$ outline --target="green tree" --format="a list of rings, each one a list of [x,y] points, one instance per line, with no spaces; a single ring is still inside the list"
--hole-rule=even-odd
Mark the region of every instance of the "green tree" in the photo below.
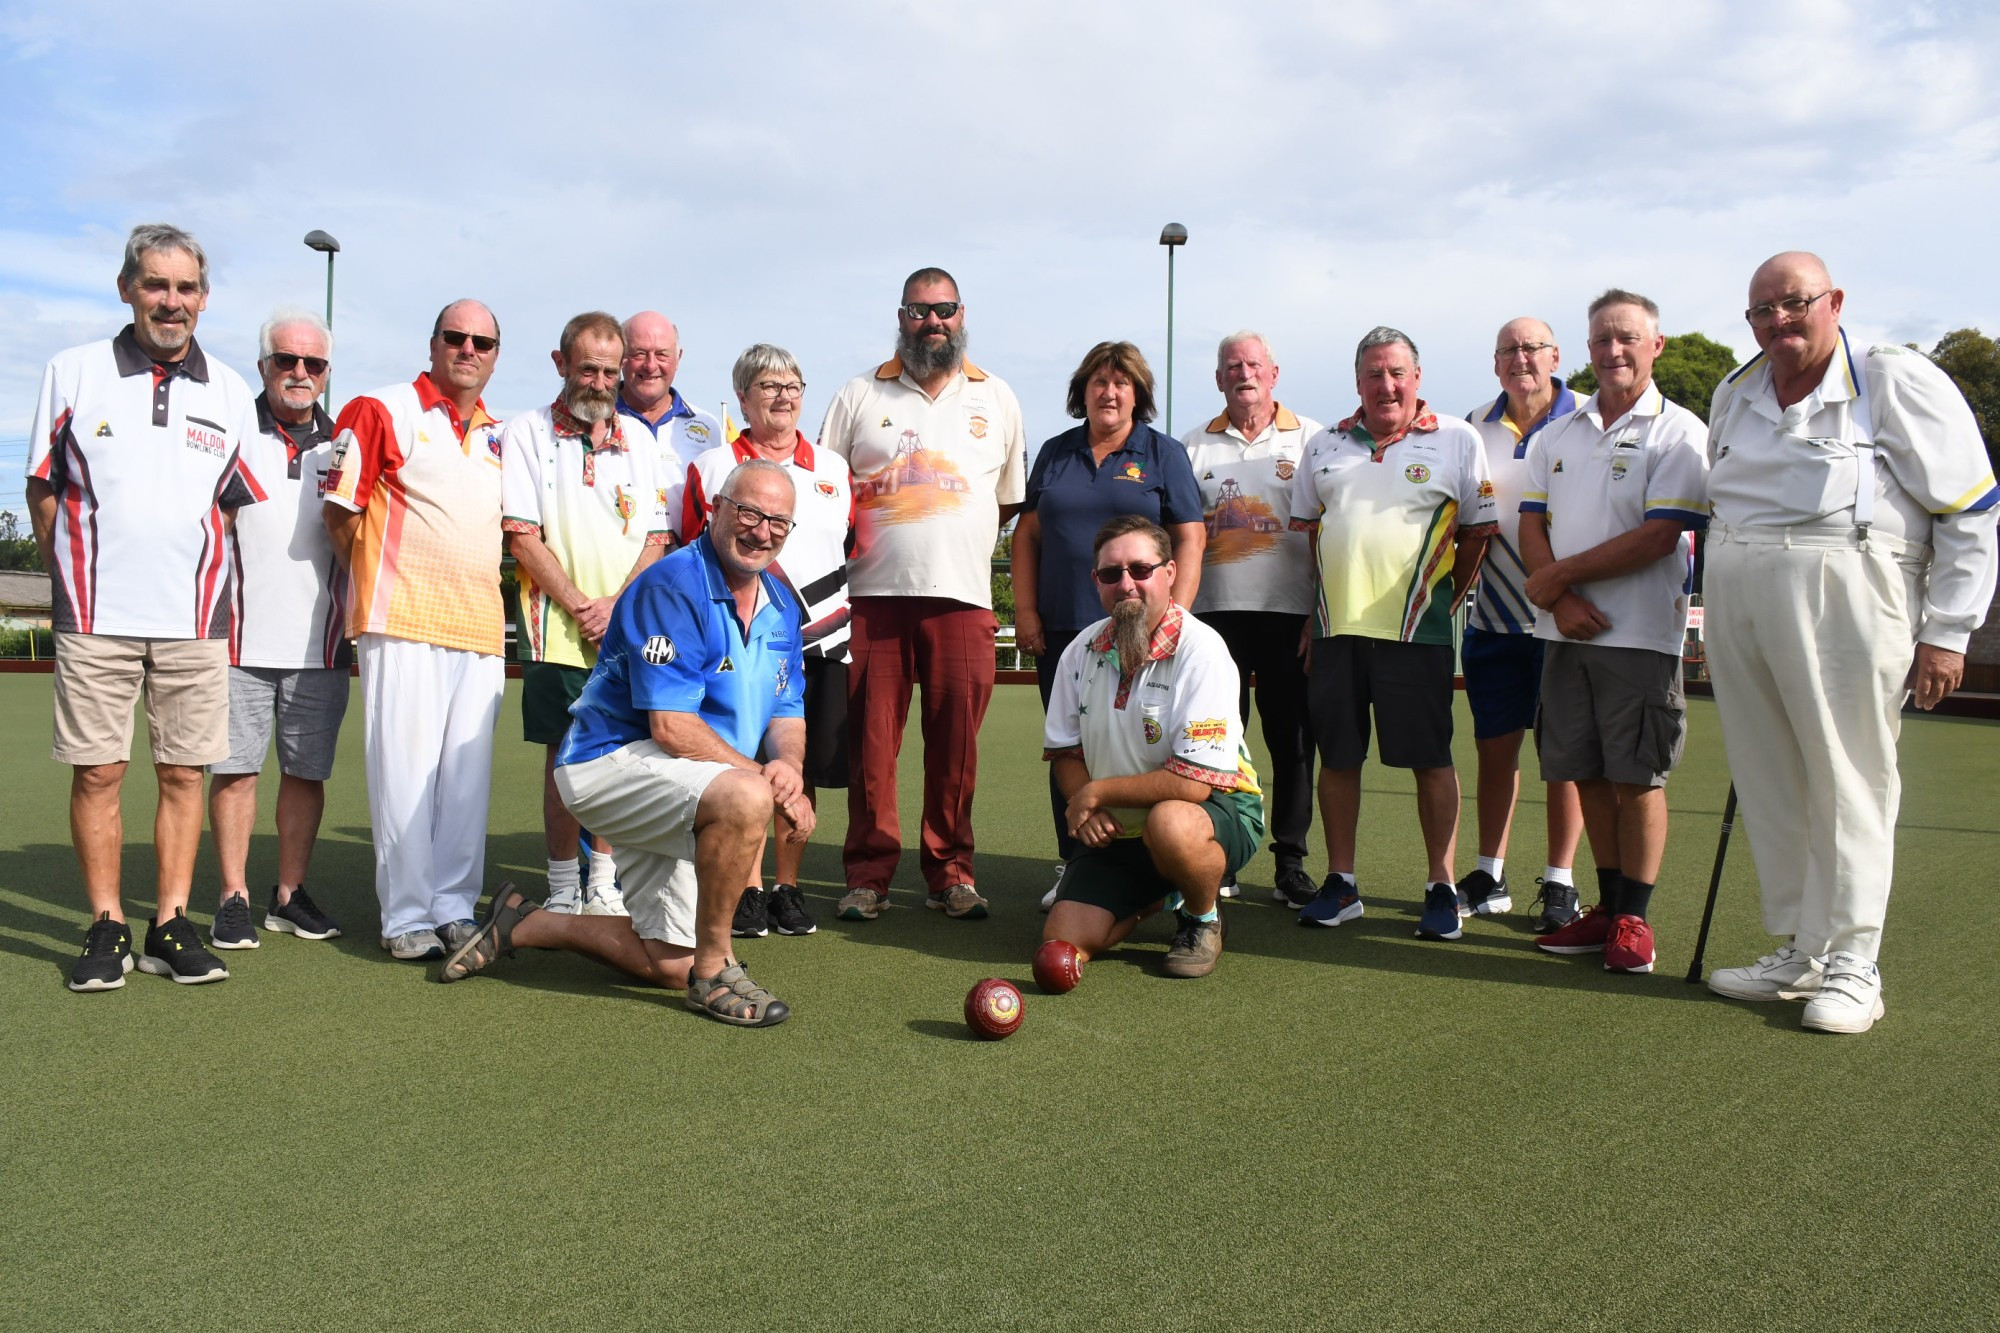
[[[1739,363],[1733,349],[1696,332],[1668,337],[1664,349],[1653,367],[1653,380],[1667,399],[1693,412],[1706,422],[1714,387]],[[1593,367],[1587,365],[1567,379],[1568,387],[1580,394],[1596,391],[1597,382]]]
[[[2000,471],[2000,340],[1987,338],[1976,328],[1954,330],[1943,336],[1928,354],[1931,360],[1950,376],[1968,402],[1978,423],[1990,459]]]

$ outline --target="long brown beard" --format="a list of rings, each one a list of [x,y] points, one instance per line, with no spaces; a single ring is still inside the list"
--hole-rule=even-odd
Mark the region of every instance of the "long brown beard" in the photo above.
[[[1150,633],[1147,623],[1147,609],[1143,601],[1134,599],[1116,603],[1112,610],[1113,645],[1118,654],[1121,676],[1129,678],[1147,661],[1150,648]]]

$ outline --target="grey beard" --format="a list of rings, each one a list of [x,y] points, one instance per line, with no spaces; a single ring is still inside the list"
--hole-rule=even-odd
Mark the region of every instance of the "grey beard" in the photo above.
[[[928,343],[921,332],[911,333],[899,331],[897,345],[899,357],[912,377],[920,380],[933,375],[956,371],[962,364],[967,341],[966,331],[962,327],[956,330],[948,330],[945,342],[935,347]]]
[[[591,424],[609,420],[614,413],[616,395],[614,390],[598,390],[572,386],[566,392],[567,407],[572,416],[582,423]]]
[[[1113,645],[1118,655],[1121,676],[1129,677],[1146,663],[1149,653],[1151,636],[1146,621],[1146,605],[1141,600],[1129,600],[1115,604],[1112,611]]]

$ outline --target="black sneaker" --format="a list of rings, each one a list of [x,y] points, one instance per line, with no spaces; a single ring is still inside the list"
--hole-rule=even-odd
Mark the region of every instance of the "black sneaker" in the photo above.
[[[125,984],[125,976],[134,965],[131,949],[131,933],[128,924],[111,920],[107,911],[93,922],[86,935],[83,952],[73,969],[67,985],[74,992],[99,991],[120,988]]]
[[[224,950],[245,950],[258,948],[260,944],[250,913],[247,894],[232,894],[224,900],[216,912],[211,929],[210,941],[213,948]]]
[[[1577,891],[1572,884],[1549,884],[1538,878],[1537,882],[1541,889],[1531,908],[1535,916],[1533,931],[1539,935],[1549,934],[1577,922],[1582,915]]]
[[[1272,894],[1274,903],[1300,909],[1312,901],[1318,895],[1318,886],[1300,866],[1291,866],[1279,870]]]
[[[745,888],[735,912],[732,927],[732,936],[740,938],[761,938],[768,934],[770,922],[767,892],[761,888]]]
[[[282,904],[277,901],[278,888],[274,886],[264,925],[265,929],[294,934],[303,939],[320,940],[338,937],[342,933],[339,924],[319,909],[302,885],[294,890],[289,900]]]
[[[1499,915],[1512,910],[1512,900],[1504,874],[1497,879],[1486,871],[1476,869],[1455,885],[1458,913],[1462,919],[1471,915],[1488,916]]]
[[[179,984],[196,984],[227,979],[228,971],[219,959],[202,947],[198,933],[181,908],[163,926],[155,918],[150,919],[143,952],[137,963],[139,970],[156,975],[167,976]]]
[[[768,899],[768,916],[771,927],[783,936],[801,936],[816,933],[816,923],[804,905],[801,892],[795,884],[775,884]]]

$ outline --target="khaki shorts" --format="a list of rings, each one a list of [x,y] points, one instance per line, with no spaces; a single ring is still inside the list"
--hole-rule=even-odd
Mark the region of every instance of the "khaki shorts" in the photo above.
[[[197,767],[223,762],[229,755],[229,648],[225,639],[168,640],[123,638],[58,631],[55,635],[53,759],[74,766],[96,766],[130,761],[134,710],[143,690],[154,763]]]

